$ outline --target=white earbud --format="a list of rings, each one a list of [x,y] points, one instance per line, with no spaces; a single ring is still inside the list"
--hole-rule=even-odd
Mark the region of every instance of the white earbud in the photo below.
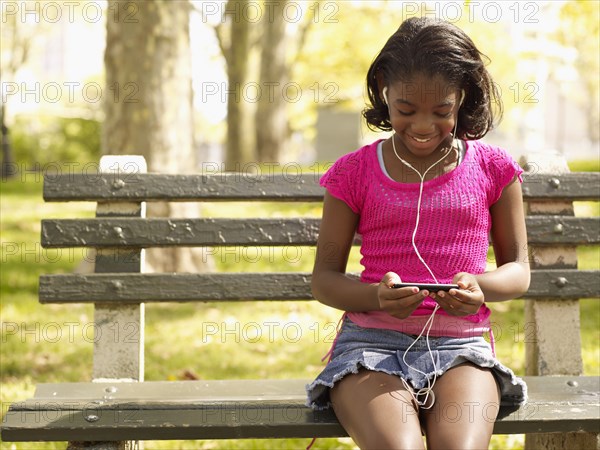
[[[384,99],[385,104],[388,104],[387,92],[388,88],[386,87],[384,87],[382,91],[382,92]]]

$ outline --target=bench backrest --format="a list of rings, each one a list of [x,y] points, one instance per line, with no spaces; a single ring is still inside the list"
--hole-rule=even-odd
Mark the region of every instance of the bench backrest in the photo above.
[[[94,274],[47,275],[41,276],[39,296],[42,303],[96,303],[95,324],[117,323],[121,326],[136,327],[137,339],[134,343],[95,340],[93,377],[97,379],[110,378],[143,380],[143,302],[163,302],[254,300],[311,300],[310,273],[289,271],[262,273],[143,273],[143,249],[152,247],[293,246],[315,246],[320,219],[303,217],[281,218],[144,218],[144,202],[164,201],[175,202],[224,202],[233,201],[256,202],[321,202],[323,195],[316,173],[298,174],[291,176],[273,174],[258,176],[243,174],[170,175],[145,173],[143,160],[131,160],[124,156],[105,159],[101,166],[106,173],[57,176],[44,180],[44,200],[53,202],[89,201],[98,203],[96,218],[89,219],[49,219],[42,222],[42,245],[48,248],[88,247],[97,249]],[[533,267],[531,286],[524,298],[542,301],[574,301],[578,298],[600,297],[599,272],[578,270],[576,261],[566,260],[563,255],[579,246],[599,243],[599,219],[595,217],[574,217],[572,201],[598,200],[600,189],[600,173],[571,173],[557,174],[525,173],[523,187],[524,201],[539,207],[529,210],[526,220]],[[581,353],[579,343],[575,342],[568,351]],[[544,204],[555,206],[552,211],[544,213]],[[543,261],[538,259],[538,253],[545,255]],[[556,204],[565,205],[556,211]]]

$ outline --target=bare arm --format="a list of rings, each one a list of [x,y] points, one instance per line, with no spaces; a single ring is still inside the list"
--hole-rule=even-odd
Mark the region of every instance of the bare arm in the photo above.
[[[526,230],[523,206],[521,184],[514,179],[504,190],[499,200],[491,207],[492,225],[491,231],[494,251],[496,259],[497,269],[477,276],[477,280],[484,292],[486,301],[503,301],[519,297],[527,291],[530,281],[530,272]]]
[[[414,292],[414,288],[391,289],[392,283],[401,281],[397,274],[390,273],[386,274],[380,283],[367,284],[350,278],[345,275],[347,263],[359,218],[345,203],[326,192],[324,200],[322,221],[318,239],[316,256],[312,279],[312,295],[322,303],[335,308],[347,311],[361,311],[382,310],[399,317],[407,317],[422,301],[426,295],[422,292]]]
[[[377,294],[377,286],[366,284],[350,278],[345,275],[347,263],[359,218],[342,200],[336,198],[326,191],[323,207],[323,215],[317,245],[316,256],[312,278],[312,291],[315,298],[329,306],[347,311],[364,311],[378,309]]]

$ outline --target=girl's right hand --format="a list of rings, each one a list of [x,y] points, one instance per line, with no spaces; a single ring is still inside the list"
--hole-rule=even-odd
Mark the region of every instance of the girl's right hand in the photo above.
[[[426,290],[421,291],[416,287],[392,288],[393,285],[401,282],[400,276],[393,272],[387,272],[384,276],[379,284],[377,292],[380,310],[384,311],[395,317],[402,319],[409,317],[412,313],[430,293]]]

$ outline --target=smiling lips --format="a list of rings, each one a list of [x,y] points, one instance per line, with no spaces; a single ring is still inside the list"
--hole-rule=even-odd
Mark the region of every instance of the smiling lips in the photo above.
[[[419,138],[415,136],[410,135],[409,134],[410,138],[419,143],[425,143],[430,141],[434,138],[433,137],[425,138]]]

